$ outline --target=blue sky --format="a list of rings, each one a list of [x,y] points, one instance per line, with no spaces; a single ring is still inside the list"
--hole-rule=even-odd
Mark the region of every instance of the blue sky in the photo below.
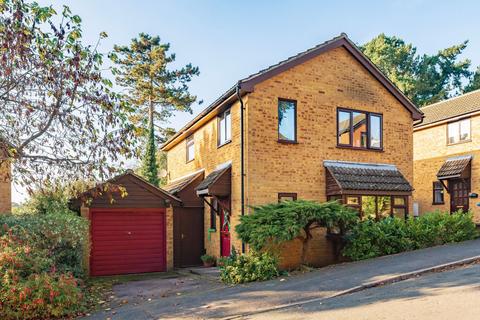
[[[434,53],[440,49],[468,39],[470,43],[463,56],[471,59],[475,67],[480,64],[480,24],[478,17],[480,2],[472,1],[429,1],[425,0],[357,1],[328,1],[274,0],[210,1],[96,0],[40,0],[41,5],[53,4],[59,10],[64,3],[83,19],[84,37],[86,42],[94,44],[100,32],[106,31],[110,36],[101,43],[101,50],[106,53],[116,44],[128,44],[133,37],[142,32],[158,35],[166,42],[170,42],[172,51],[176,53],[178,66],[189,62],[200,67],[200,75],[191,82],[191,91],[206,102],[201,106],[193,105],[193,114],[178,114],[171,121],[171,126],[178,129],[239,79],[344,32],[356,43],[361,44],[381,33],[398,36],[416,45],[420,53]],[[15,192],[14,201],[21,199],[21,195]]]

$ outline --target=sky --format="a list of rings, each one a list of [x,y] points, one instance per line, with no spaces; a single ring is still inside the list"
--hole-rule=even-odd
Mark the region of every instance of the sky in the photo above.
[[[74,14],[78,14],[83,19],[83,37],[86,43],[96,44],[100,32],[105,31],[110,37],[101,41],[100,50],[107,54],[115,44],[126,45],[141,32],[160,36],[163,42],[171,43],[171,51],[176,54],[176,67],[191,63],[199,67],[201,74],[190,83],[190,91],[203,101],[204,105],[193,104],[193,113],[175,114],[169,126],[179,129],[210,103],[239,80],[281,60],[312,47],[344,32],[357,44],[363,44],[379,34],[395,35],[415,45],[420,53],[434,54],[440,49],[469,40],[469,44],[462,57],[471,59],[474,67],[480,64],[480,22],[478,16],[480,1],[413,0],[367,1],[246,0],[238,1],[216,0],[179,0],[173,1],[149,0],[39,0],[40,5],[53,5],[60,13],[62,5],[68,5]],[[13,201],[18,202],[25,198],[23,191],[13,188]]]

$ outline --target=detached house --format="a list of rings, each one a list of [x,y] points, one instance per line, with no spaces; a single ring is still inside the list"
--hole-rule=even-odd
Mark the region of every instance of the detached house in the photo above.
[[[303,199],[321,201],[336,199],[357,209],[361,217],[406,216],[412,211],[413,151],[413,122],[422,118],[422,112],[403,95],[345,35],[337,37],[239,81],[184,127],[161,147],[168,155],[168,185],[165,189],[176,195],[179,188],[191,187],[193,195],[204,202],[204,241],[206,252],[217,257],[229,255],[233,247],[240,251],[246,249],[234,231],[242,215],[252,213],[251,206],[286,200]],[[328,256],[328,241],[324,240],[311,257]],[[292,244],[288,255],[293,256],[297,250]],[[319,266],[326,261],[314,261]]]
[[[480,224],[480,200],[478,196],[480,184],[480,90],[479,90],[421,108],[425,115],[424,121],[416,125],[414,129],[414,199],[418,204],[420,213],[438,210],[453,212],[460,210],[466,211],[471,210],[474,214],[474,220]]]

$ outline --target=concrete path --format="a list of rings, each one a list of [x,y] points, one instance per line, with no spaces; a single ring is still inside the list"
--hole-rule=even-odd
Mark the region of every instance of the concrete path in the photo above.
[[[473,257],[480,256],[480,239],[456,244],[448,245],[420,250],[358,262],[335,265],[300,275],[275,279],[271,281],[254,283],[232,287],[220,286],[200,291],[195,290],[181,295],[155,299],[136,305],[127,304],[108,312],[102,312],[92,315],[88,319],[104,319],[108,317],[112,319],[164,319],[168,318],[183,319],[226,318],[238,315],[247,315],[274,307],[316,298],[328,297],[345,290],[374,281],[382,281],[401,274]]]
[[[267,320],[273,319],[284,320],[320,320],[324,319],[347,320],[388,320],[450,320],[454,319],[471,320],[479,320],[480,306],[478,302],[480,295],[480,265],[477,264],[444,272],[427,274],[421,277],[380,287],[372,288],[361,292],[317,302],[271,312],[253,315],[244,319]]]

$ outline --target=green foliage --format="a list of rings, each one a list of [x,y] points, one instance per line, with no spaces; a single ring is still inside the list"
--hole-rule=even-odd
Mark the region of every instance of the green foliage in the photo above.
[[[353,260],[360,260],[412,250],[424,248],[442,244],[469,240],[475,238],[477,235],[476,227],[472,220],[472,215],[459,212],[454,214],[438,212],[433,212],[421,216],[417,218],[411,218],[406,221],[396,218],[387,218],[379,221],[369,220],[363,221],[353,228],[347,239],[347,244],[342,253]]]
[[[235,254],[226,259],[222,259],[222,265],[220,268],[222,281],[229,284],[237,284],[258,281],[263,281],[272,279],[280,275],[277,265],[278,265],[278,261],[276,257],[270,253],[266,252],[259,253],[257,252],[251,252],[253,253],[239,255]]]
[[[2,277],[0,281],[0,314],[2,319],[44,319],[75,314],[82,306],[82,291],[76,277],[83,277],[82,258],[86,239],[88,235],[88,224],[85,219],[72,215],[27,215],[17,216],[0,215],[0,273]]]
[[[480,66],[479,66],[476,71],[473,75],[470,82],[466,87],[464,91],[465,93],[480,89]]]
[[[216,261],[215,257],[212,256],[207,254],[205,254],[200,257],[203,262],[208,263],[214,263]]]
[[[253,214],[242,216],[240,220],[240,224],[236,226],[236,231],[242,240],[256,250],[262,250],[266,246],[270,244],[277,244],[288,241],[300,236],[305,232],[308,238],[310,228],[316,224],[327,228],[331,231],[343,234],[355,224],[358,220],[358,214],[353,210],[342,205],[335,201],[322,203],[318,203],[311,201],[299,200],[297,201],[287,201],[255,207]]]
[[[453,95],[463,93],[465,82],[469,88],[468,82],[471,78],[470,63],[470,59],[459,60],[459,57],[467,46],[468,41],[465,41],[460,44],[444,49],[440,50],[434,55],[418,55],[416,47],[411,44],[407,44],[401,38],[386,36],[385,34],[381,34],[362,46],[361,49],[383,73],[417,105],[422,106],[443,100]]]
[[[146,148],[145,153],[142,160],[141,175],[145,178],[151,183],[156,186],[159,186],[160,181],[158,173],[158,166],[156,154],[156,148],[153,124],[149,129],[147,144]]]

